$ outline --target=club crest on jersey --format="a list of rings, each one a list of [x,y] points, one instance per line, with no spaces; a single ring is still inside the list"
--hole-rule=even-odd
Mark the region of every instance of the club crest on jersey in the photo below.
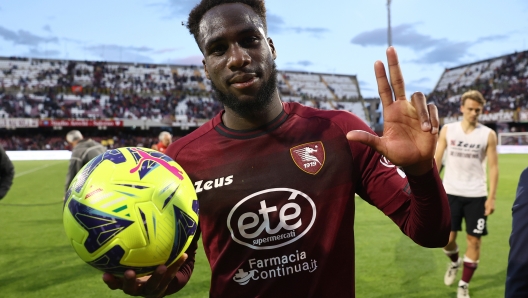
[[[296,146],[290,149],[291,156],[296,165],[303,171],[310,174],[314,175],[318,173],[322,168],[324,164],[325,160],[325,152],[323,144],[321,141],[317,141]]]

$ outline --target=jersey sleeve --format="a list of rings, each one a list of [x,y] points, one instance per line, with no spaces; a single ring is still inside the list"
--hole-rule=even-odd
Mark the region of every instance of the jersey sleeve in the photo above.
[[[389,160],[368,146],[357,142],[349,142],[354,164],[354,168],[358,178],[356,192],[360,196],[366,201],[380,210],[398,225],[403,233],[410,237],[416,243],[425,247],[444,247],[448,241],[451,224],[450,212],[447,197],[438,173],[434,167],[426,174],[419,176],[409,176],[401,169],[392,164]],[[362,121],[351,118],[353,125],[343,126],[345,135],[349,130],[361,130],[376,134]]]
[[[528,167],[521,174],[518,185],[516,194],[516,198],[512,208],[512,229],[509,240],[510,246],[510,250],[508,260],[505,298],[524,297],[528,297],[528,255],[525,253],[528,246]]]
[[[193,272],[196,257],[196,253],[198,248],[198,241],[200,237],[200,229],[198,229],[191,243],[186,251],[188,258],[180,268],[172,282],[169,285],[166,292],[166,296],[177,292],[183,288],[187,284],[191,277]]]

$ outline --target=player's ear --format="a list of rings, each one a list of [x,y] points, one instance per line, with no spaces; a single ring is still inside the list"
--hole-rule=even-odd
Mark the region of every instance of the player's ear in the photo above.
[[[204,65],[204,70],[206,77],[206,78],[210,80],[209,71],[208,73],[207,67],[205,62],[205,58],[203,58],[202,61],[203,67]]]
[[[274,61],[277,57],[277,53],[275,47],[273,43],[273,40],[269,37],[267,38],[268,42],[268,43],[272,52],[273,57]]]

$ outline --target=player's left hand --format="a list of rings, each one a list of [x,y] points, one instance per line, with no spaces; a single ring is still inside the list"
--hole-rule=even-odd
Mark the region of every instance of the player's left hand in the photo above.
[[[487,216],[491,215],[494,212],[495,208],[495,200],[490,198],[488,198],[485,202],[485,214],[483,215]]]
[[[383,136],[379,137],[366,132],[357,130],[348,132],[347,138],[352,141],[357,141],[370,146],[390,160],[395,165],[404,167],[405,172],[414,175],[421,175],[433,168],[433,161],[438,137],[439,125],[438,111],[434,104],[426,104],[426,99],[423,93],[415,92],[411,97],[410,103],[406,98],[404,81],[396,52],[393,47],[389,47],[386,52],[389,67],[390,79],[390,85],[387,77],[384,65],[381,61],[376,61],[374,66],[380,98],[383,106],[384,124]]]
[[[164,297],[167,289],[170,283],[173,282],[175,276],[181,266],[186,260],[188,256],[185,252],[176,262],[168,267],[162,265],[158,266],[154,272],[150,275],[141,277],[136,277],[134,270],[127,270],[122,278],[116,277],[109,273],[103,273],[103,280],[111,290],[116,290],[121,289],[126,294],[133,296],[138,296],[150,298],[155,298]]]

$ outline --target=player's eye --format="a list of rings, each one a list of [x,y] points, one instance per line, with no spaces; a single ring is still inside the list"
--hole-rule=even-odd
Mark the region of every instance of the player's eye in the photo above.
[[[254,36],[250,36],[243,39],[242,44],[248,46],[254,45],[258,43],[260,39],[258,37]]]
[[[213,55],[219,55],[217,56],[224,54],[227,49],[227,47],[223,45],[217,45],[210,48],[209,53]]]

